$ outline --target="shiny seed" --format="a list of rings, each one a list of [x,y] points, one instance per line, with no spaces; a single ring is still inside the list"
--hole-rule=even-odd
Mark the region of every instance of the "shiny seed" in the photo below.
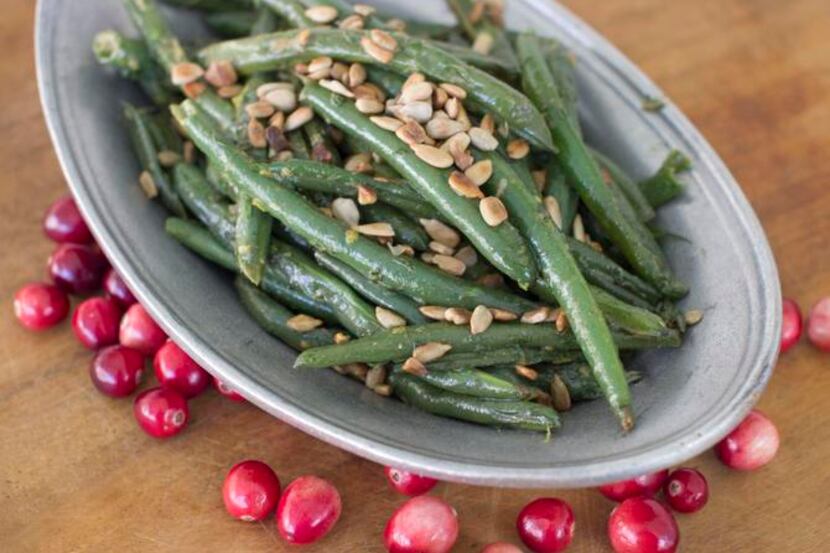
[[[474,127],[468,131],[472,144],[481,151],[495,151],[498,147],[498,140],[491,133],[480,127]]]
[[[360,30],[364,28],[364,18],[357,14],[351,14],[339,22],[338,27],[345,30]]]
[[[338,15],[336,8],[324,5],[319,5],[308,8],[305,12],[305,15],[312,21],[319,24],[326,24],[335,20]]]
[[[358,98],[355,102],[355,106],[359,112],[366,114],[376,114],[384,112],[384,104],[381,102],[373,98]]]
[[[421,218],[419,221],[429,236],[434,240],[442,243],[452,248],[456,248],[460,242],[461,238],[458,232],[437,219],[427,219]]]
[[[411,358],[406,359],[402,366],[402,370],[410,374],[421,377],[426,375],[428,373],[427,369],[423,363],[414,357],[409,357]]]
[[[526,312],[521,315],[520,322],[527,324],[539,324],[547,321],[551,311],[549,307],[542,306]]]
[[[436,241],[430,241],[428,245],[429,250],[435,253],[444,255],[451,256],[455,253],[453,248],[447,246]]]
[[[508,216],[507,210],[502,202],[499,198],[492,196],[483,199],[479,204],[479,210],[485,222],[491,227],[495,227],[507,220]]]
[[[199,97],[207,89],[207,85],[202,82],[197,81],[195,82],[188,83],[182,86],[182,90],[185,96],[190,99],[194,99]]]
[[[395,312],[380,306],[375,306],[375,316],[378,321],[383,327],[388,329],[397,327],[406,326],[406,320]]]
[[[574,218],[573,222],[572,231],[573,237],[577,240],[581,242],[586,242],[587,238],[582,218],[580,214],[577,214]]]
[[[394,245],[390,243],[387,246],[390,252],[393,256],[398,257],[402,255],[406,255],[410,257],[414,256],[414,250],[410,245],[400,244]]]
[[[160,150],[157,155],[157,159],[161,166],[168,168],[173,166],[181,160],[181,156],[176,152],[169,150]]]
[[[381,222],[380,222],[366,224],[355,226],[355,230],[361,234],[374,237],[386,237],[391,238],[395,236],[394,228],[390,224]]]
[[[461,261],[448,255],[436,254],[433,258],[433,263],[439,267],[439,269],[456,276],[459,276],[463,275],[466,269],[466,265]]]
[[[491,308],[490,310],[493,317],[496,321],[505,322],[514,321],[518,319],[518,315],[512,312],[505,310],[497,308]]]
[[[138,180],[140,187],[144,193],[147,198],[152,199],[158,196],[158,189],[152,176],[148,171],[142,171],[139,176]]]
[[[445,318],[447,321],[459,326],[466,325],[470,322],[472,314],[469,310],[457,307],[447,308],[445,314]]]
[[[288,327],[298,332],[307,332],[319,327],[323,324],[323,321],[313,317],[303,314],[299,314],[292,317],[286,321]]]
[[[398,128],[395,132],[396,136],[402,141],[411,146],[425,142],[427,138],[426,132],[422,126],[415,121],[408,121],[407,123]]]
[[[170,77],[173,85],[178,86],[183,86],[196,81],[204,75],[204,69],[197,64],[189,62],[183,62],[173,65],[170,72]]]
[[[450,154],[438,148],[423,144],[415,144],[410,146],[416,156],[429,165],[438,168],[447,168],[453,165],[454,161]]]
[[[455,253],[454,257],[464,263],[466,267],[470,268],[476,264],[478,260],[478,255],[474,248],[468,245],[461,248]]]
[[[422,101],[432,98],[433,88],[432,83],[425,81],[420,81],[409,85],[402,88],[399,100],[399,103],[405,104],[416,101]]]
[[[250,119],[247,128],[247,134],[249,143],[256,148],[263,148],[267,146],[267,143],[265,127],[256,119]]]
[[[353,5],[354,12],[363,16],[368,16],[372,15],[376,11],[374,7],[366,4],[358,4]]]
[[[403,127],[403,122],[395,118],[386,116],[374,116],[369,118],[374,124],[388,131],[397,131],[402,125]]]
[[[525,158],[530,153],[530,145],[526,140],[520,139],[514,139],[509,141],[506,147],[506,152],[511,159],[518,160]]]
[[[219,88],[232,85],[236,83],[238,79],[237,73],[232,63],[226,60],[219,60],[210,63],[204,76],[206,81],[215,87]]]
[[[687,325],[692,326],[698,324],[702,320],[704,315],[703,311],[697,309],[693,309],[685,312],[684,319]]]
[[[362,185],[358,185],[358,203],[361,205],[371,205],[376,203],[378,199],[377,193],[371,188]]]
[[[282,82],[268,82],[270,83],[265,83],[257,87],[256,94],[259,99],[264,99],[266,95],[274,90],[280,89],[294,91],[294,86],[292,83]]]
[[[515,367],[515,372],[521,376],[529,380],[534,381],[538,379],[539,375],[537,371],[529,367],[523,365],[517,364]]]
[[[484,32],[480,32],[476,37],[472,45],[472,50],[483,55],[489,55],[494,45],[494,37],[490,33]]]
[[[470,198],[483,198],[484,194],[474,182],[462,172],[458,171],[453,171],[450,175],[448,182],[452,190],[457,194],[463,197]]]
[[[480,127],[488,132],[492,134],[495,133],[495,121],[492,114],[488,113],[483,116],[480,122]]]
[[[372,29],[369,34],[372,42],[383,48],[392,52],[396,50],[398,45],[396,40],[388,33],[379,29]]]
[[[426,317],[430,319],[442,321],[445,320],[445,315],[447,308],[440,306],[432,306],[428,305],[419,307],[419,311]]]
[[[437,342],[428,342],[413,348],[412,357],[423,363],[429,363],[441,358],[452,349],[452,346],[448,344]]]
[[[545,196],[543,201],[547,212],[558,228],[562,229],[562,218],[561,209],[558,200],[553,196]]]
[[[349,68],[349,83],[351,87],[355,87],[360,85],[364,83],[367,77],[367,73],[365,68],[362,64],[358,63],[353,63]]]
[[[559,309],[556,315],[555,322],[555,327],[558,332],[563,332],[568,329],[569,325],[567,316],[563,310]]]
[[[493,173],[493,168],[492,161],[488,159],[474,163],[463,173],[477,186],[481,186],[489,180]]]
[[[376,365],[369,369],[366,375],[365,383],[367,387],[374,390],[377,387],[384,384],[387,377],[387,373],[385,367],[382,365]]]
[[[230,99],[236,96],[243,91],[243,87],[240,85],[230,85],[228,86],[224,86],[217,89],[217,95],[221,98],[226,99]]]
[[[330,79],[324,79],[319,81],[320,86],[337,94],[344,96],[348,98],[354,98],[354,94],[339,81]]]
[[[359,210],[354,201],[350,198],[337,198],[331,202],[331,210],[334,217],[339,220],[347,224],[350,228],[358,225],[360,217]]]
[[[447,92],[443,89],[439,88],[435,88],[433,92],[432,98],[433,106],[436,110],[442,109],[448,100],[449,96]]]
[[[450,118],[455,119],[458,117],[460,109],[460,101],[456,98],[451,98],[444,104],[444,109]]]
[[[259,119],[269,117],[276,111],[273,105],[265,101],[256,101],[245,106],[245,110],[249,117]]]
[[[459,86],[451,83],[440,83],[440,88],[447,92],[451,97],[456,98],[462,100],[466,98],[467,94],[466,90]]]
[[[344,168],[349,171],[359,173],[370,173],[373,169],[371,153],[365,152],[361,152],[348,157],[345,161]]]
[[[558,374],[555,374],[551,382],[550,389],[554,408],[558,411],[562,412],[570,410],[572,406],[572,402],[569,390],[564,382]]]
[[[473,312],[470,321],[470,329],[472,334],[478,334],[487,330],[493,322],[493,315],[487,307],[483,305],[478,305]]]
[[[426,125],[426,131],[431,137],[437,140],[444,140],[464,131],[464,128],[462,124],[454,120],[447,118],[432,118]]]
[[[397,106],[396,112],[404,119],[412,119],[420,123],[425,123],[432,118],[433,110],[431,102],[417,101]]]
[[[334,62],[331,57],[325,56],[321,56],[311,60],[308,64],[308,73],[314,73],[323,69],[327,69],[331,68]]]
[[[297,102],[297,97],[294,90],[280,87],[273,89],[265,94],[262,99],[274,106],[277,110],[285,112],[290,112],[296,108]]]
[[[370,57],[383,64],[387,64],[394,58],[394,53],[380,46],[367,37],[363,37],[360,42],[362,48]]]
[[[285,131],[288,132],[298,129],[310,121],[314,115],[313,110],[307,106],[301,106],[291,113],[286,119],[284,127]]]

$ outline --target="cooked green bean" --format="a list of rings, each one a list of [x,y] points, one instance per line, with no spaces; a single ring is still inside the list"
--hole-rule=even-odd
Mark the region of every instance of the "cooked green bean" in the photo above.
[[[167,105],[176,98],[176,91],[167,82],[166,75],[150,56],[146,46],[142,41],[125,37],[116,31],[109,30],[98,33],[94,39],[92,49],[99,63],[112,68],[121,76],[137,82],[153,103],[159,105]]]
[[[558,414],[552,408],[534,403],[521,401],[497,401],[480,399],[444,391],[429,385],[406,373],[397,372],[390,375],[390,381],[396,394],[405,402],[427,412],[470,422],[497,427],[512,428],[548,432],[560,426]]]
[[[628,304],[609,293],[597,287],[592,287],[591,291],[607,321],[614,327],[632,334],[645,335],[661,335],[668,329],[661,317],[649,310]]]
[[[572,362],[581,358],[581,354],[577,350],[571,351],[560,351],[552,349],[538,348],[527,348],[519,346],[507,346],[484,352],[456,353],[451,351],[436,361],[430,362],[428,366],[430,371],[450,370],[464,368],[470,368],[489,367],[494,365],[511,364],[533,365],[539,363],[546,362],[558,364]]]
[[[607,171],[608,177],[616,183],[620,190],[625,196],[642,222],[643,221],[650,221],[655,217],[655,213],[648,200],[634,181],[626,174],[624,170],[608,157],[598,151],[591,149],[592,154],[599,164],[601,169]]]
[[[565,109],[576,132],[581,135],[581,127],[578,110],[578,94],[573,57],[562,44],[550,37],[542,38],[547,65],[556,84]]]
[[[322,121],[315,117],[303,126],[303,131],[311,148],[311,159],[319,162],[339,166],[341,161],[339,152],[332,142]]]
[[[504,61],[512,67],[518,67],[518,60],[514,50],[503,28],[488,14],[480,14],[476,21],[471,20],[470,14],[477,2],[470,0],[447,0],[447,4],[456,16],[461,28],[473,44],[490,42],[489,54]]]
[[[204,20],[211,30],[222,38],[231,39],[249,35],[257,17],[256,12],[246,11],[222,11],[220,12],[205,14]]]
[[[673,150],[668,155],[655,175],[639,183],[638,186],[652,207],[657,208],[672,200],[684,191],[685,185],[677,179],[677,174],[689,170],[691,166],[691,162],[687,156],[677,150]]]
[[[456,56],[429,42],[395,33],[394,37],[398,45],[395,56],[383,67],[404,75],[419,71],[438,82],[447,82],[463,87],[467,93],[467,102],[475,111],[491,113],[499,123],[505,122],[512,131],[528,140],[542,150],[553,151],[553,144],[542,115],[525,95],[484,71],[459,60]],[[361,45],[361,40],[369,36],[368,32],[315,28],[310,31],[307,41],[297,41],[298,31],[280,32],[220,43],[206,47],[198,54],[204,63],[216,60],[230,60],[243,74],[289,66],[321,56],[329,56],[335,59],[366,64],[378,64],[377,60],[368,54]]]
[[[200,221],[224,244],[230,248],[236,237],[236,228],[230,213],[230,207],[210,185],[200,170],[192,165],[184,163],[177,163],[173,170],[175,191],[190,211]]]
[[[543,191],[544,196],[550,196],[556,199],[559,208],[561,219],[561,229],[566,235],[570,234],[577,211],[579,196],[573,187],[569,184],[560,164],[557,160],[552,160],[547,167],[545,185]]]
[[[460,196],[447,186],[450,171],[431,166],[416,156],[409,147],[390,132],[379,127],[357,110],[353,103],[317,85],[308,84],[304,88],[301,96],[325,119],[348,134],[357,136],[369,143],[374,151],[409,181],[412,187],[434,206],[439,213],[473,243],[480,254],[485,256],[496,267],[518,283],[525,290],[535,277],[533,260],[522,238],[513,226],[505,222],[496,227],[492,227],[486,223],[480,214],[477,200]]]
[[[305,332],[299,332],[288,326],[287,322],[294,314],[265,294],[243,277],[237,277],[234,282],[242,304],[256,322],[270,334],[278,338],[294,349],[301,351],[309,348],[332,343],[334,334],[331,330],[320,328]]]
[[[308,18],[305,14],[305,8],[302,3],[297,0],[258,0],[264,5],[271,9],[275,13],[289,23],[292,28],[309,28],[315,26],[315,23]]]
[[[538,38],[532,34],[522,33],[517,40],[517,47],[522,64],[524,89],[542,110],[552,132],[564,170],[577,189],[581,198],[638,273],[661,290],[667,296],[674,298],[684,296],[688,288],[672,274],[664,257],[656,252],[659,248],[654,241],[643,235],[641,221],[631,221],[623,216],[617,199],[604,182],[597,166],[578,134],[573,128],[541,51]]]
[[[520,387],[513,383],[496,377],[483,371],[472,369],[455,369],[443,371],[429,371],[423,375],[417,375],[418,379],[438,389],[462,395],[494,400],[531,400],[539,397],[538,389],[525,386]],[[395,367],[396,371],[401,369]]]
[[[294,365],[299,368],[320,368],[354,362],[377,363],[405,360],[410,355],[415,347],[430,342],[439,342],[453,346],[451,352],[464,353],[483,353],[508,347],[547,348],[552,351],[578,351],[579,347],[571,332],[558,333],[552,324],[493,323],[484,333],[472,334],[467,326],[457,326],[447,323],[432,323],[427,325],[400,327],[384,331],[339,345],[310,349],[299,356]],[[613,333],[614,340],[621,349],[634,349],[678,346],[680,338],[676,332],[668,330],[661,336],[635,336],[619,333]]]
[[[487,372],[497,377],[521,386],[532,386],[545,392],[550,392],[554,375],[558,375],[562,380],[568,390],[571,401],[575,402],[595,400],[603,397],[601,389],[593,377],[590,366],[585,363],[570,363],[559,365],[549,365],[534,367],[538,375],[535,380],[530,380],[518,374],[514,365],[506,365],[487,368]],[[643,375],[639,372],[627,370],[625,374],[629,385],[641,380]]]
[[[379,202],[369,205],[360,206],[361,220],[369,223],[380,222],[385,222],[391,225],[395,232],[395,242],[408,245],[419,251],[424,251],[428,249],[430,240],[424,228],[418,223],[399,210],[391,206]]]
[[[230,9],[238,9],[249,8],[253,6],[253,0],[162,0],[163,3],[174,6],[209,11],[224,11]]]
[[[237,205],[238,210],[236,223],[235,244],[237,260],[242,273],[252,282],[258,285],[261,280],[271,239],[272,223],[273,219],[252,205],[250,197],[245,194],[240,194]]]
[[[326,216],[301,196],[262,174],[264,167],[258,165],[242,152],[227,144],[208,118],[189,100],[171,108],[174,116],[188,133],[191,139],[221,170],[224,177],[254,198],[255,204],[279,220],[287,227],[307,240],[317,249],[330,254],[388,288],[402,292],[420,303],[438,305],[454,305],[472,309],[480,305],[520,312],[536,306],[533,302],[500,290],[494,290],[459,279],[407,256],[393,256],[386,248],[348,228],[342,223]]]

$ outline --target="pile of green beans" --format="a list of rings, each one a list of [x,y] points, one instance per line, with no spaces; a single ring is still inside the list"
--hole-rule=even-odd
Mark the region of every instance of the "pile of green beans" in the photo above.
[[[370,389],[436,415],[499,428],[551,432],[562,425],[561,413],[585,401],[605,399],[625,432],[634,428],[636,408],[629,386],[646,376],[635,368],[638,350],[681,347],[687,328],[677,304],[688,288],[672,271],[654,232],[660,208],[684,193],[683,173],[692,165],[681,152],[671,151],[653,175],[629,175],[624,163],[592,148],[582,137],[574,57],[555,39],[505,30],[498,7],[468,0],[446,0],[458,23],[438,25],[405,20],[338,0],[122,0],[138,32],[135,39],[110,30],[97,34],[91,47],[100,65],[137,84],[148,99],[147,106],[124,105],[124,119],[140,168],[142,189],[171,212],[165,231],[189,251],[234,274],[239,300],[255,323],[298,353],[296,369],[331,368],[362,381]],[[186,50],[170,29],[156,1],[198,12],[221,41]]]

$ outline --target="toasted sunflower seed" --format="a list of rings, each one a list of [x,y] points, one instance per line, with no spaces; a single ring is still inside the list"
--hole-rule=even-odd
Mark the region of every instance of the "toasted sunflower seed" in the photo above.
[[[402,88],[399,100],[399,103],[404,104],[416,101],[422,101],[431,98],[433,93],[433,84],[427,81],[419,81],[421,82],[416,82]]]
[[[227,99],[232,98],[236,96],[242,91],[243,87],[237,84],[233,84],[235,85],[224,86],[217,89],[217,94],[220,98]]]
[[[354,94],[344,85],[339,81],[331,79],[324,79],[319,81],[320,86],[337,94],[344,96],[348,98],[354,98]]]
[[[703,318],[704,314],[702,310],[697,309],[693,309],[685,312],[684,319],[687,325],[692,326],[698,324]]]
[[[358,63],[354,63],[350,65],[348,73],[349,75],[349,85],[352,87],[356,87],[362,84],[366,81],[367,75],[366,69],[362,64]]]
[[[448,115],[451,119],[455,119],[458,117],[460,110],[460,101],[456,98],[451,98],[444,104],[444,109]]]
[[[572,406],[572,402],[569,390],[562,379],[558,374],[555,374],[551,382],[550,389],[554,408],[558,411],[562,412],[570,410]]]
[[[269,125],[279,129],[283,129],[285,125],[286,120],[286,116],[284,112],[278,111],[273,114],[269,120]]]
[[[562,229],[562,218],[561,209],[558,200],[553,196],[545,196],[543,201],[547,212],[558,228]]]
[[[504,279],[502,275],[498,273],[491,273],[481,276],[476,282],[481,285],[488,288],[492,289],[496,289],[504,287],[505,283]]]
[[[158,189],[152,176],[148,171],[142,171],[139,176],[138,180],[140,187],[144,193],[147,198],[152,199],[158,196]]]
[[[346,333],[341,331],[335,333],[333,339],[335,344],[339,345],[347,342],[351,340],[351,337]]]
[[[426,317],[430,319],[442,321],[446,320],[445,315],[447,307],[426,305],[419,307],[419,311]]]
[[[354,228],[361,234],[374,237],[384,237],[391,238],[395,236],[394,228],[390,224],[381,222],[359,225]]]
[[[495,121],[492,114],[488,113],[483,116],[480,122],[480,127],[488,132],[492,134],[495,133]]]
[[[442,109],[448,100],[449,96],[447,92],[443,89],[439,88],[435,88],[433,92],[432,99],[433,105],[436,110]]]
[[[257,119],[250,119],[247,128],[247,135],[249,143],[256,148],[263,148],[267,146],[267,143],[265,127]]]
[[[354,12],[358,14],[367,17],[375,13],[376,9],[372,6],[366,4],[362,4],[358,3],[353,5]]]
[[[367,98],[358,98],[355,102],[355,106],[357,110],[364,114],[378,114],[384,112],[384,104],[376,99],[372,98]]]
[[[587,242],[587,236],[585,230],[583,221],[581,216],[582,215],[578,214],[574,217],[572,231],[573,237],[577,240],[581,242]]]
[[[461,261],[448,255],[437,254],[433,256],[433,263],[438,266],[439,269],[456,276],[462,276],[466,269],[466,265]]]
[[[378,321],[383,327],[388,329],[397,327],[406,326],[406,320],[398,314],[390,310],[380,306],[375,306],[375,316]]]
[[[372,83],[365,82],[353,87],[352,90],[356,98],[370,98],[381,102],[385,102],[385,95],[382,90]]]
[[[416,101],[401,105],[399,105],[394,107],[395,113],[405,120],[410,119],[414,120],[420,123],[425,123],[432,118],[433,111],[432,102]]]
[[[237,73],[232,63],[226,60],[219,60],[211,63],[204,75],[206,81],[215,87],[219,88],[229,86],[235,84],[238,79]]]
[[[351,172],[362,173],[370,173],[373,169],[371,153],[365,152],[361,152],[348,157],[345,161],[344,168]]]
[[[454,161],[450,154],[438,148],[424,144],[416,144],[410,146],[416,156],[429,165],[438,168],[447,168],[453,165]]]
[[[359,210],[354,201],[350,198],[337,198],[331,202],[331,210],[334,217],[347,224],[350,228],[358,225],[360,217]]]
[[[410,374],[417,376],[424,376],[428,373],[427,369],[422,362],[412,356],[404,361],[401,369]]]
[[[466,170],[464,174],[477,186],[481,186],[489,180],[493,173],[493,169],[492,160],[486,159],[475,163]]]
[[[470,24],[474,25],[480,21],[481,21],[485,11],[485,4],[484,0],[475,0],[472,5],[467,16]]]
[[[459,326],[469,324],[472,314],[469,310],[457,307],[447,308],[445,314],[445,318],[447,321]]]
[[[433,117],[426,125],[426,131],[431,137],[437,140],[444,140],[464,131],[464,126],[460,123],[447,117]]]
[[[450,176],[448,181],[451,188],[455,193],[463,197],[470,198],[483,198],[484,194],[474,182],[462,172],[458,171],[453,171]]]
[[[465,89],[457,85],[450,83],[440,83],[440,88],[447,92],[451,97],[463,100],[467,97],[467,93]]]
[[[469,146],[471,142],[469,135],[465,132],[460,132],[452,136],[443,143],[442,148],[446,150],[454,157],[455,157],[465,152]]]
[[[529,380],[533,381],[537,380],[539,376],[537,371],[529,367],[523,365],[517,364],[515,367],[515,372],[521,376]]]
[[[384,129],[385,130],[394,132],[398,130],[402,125],[403,127],[403,122],[395,118],[387,116],[374,116],[369,118],[374,124]]]
[[[182,86],[182,90],[185,96],[190,99],[194,99],[199,97],[207,89],[207,85],[199,81],[188,83]]]
[[[478,255],[474,248],[468,245],[461,248],[455,253],[454,257],[464,263],[468,268],[473,266],[477,263],[478,259]]]
[[[441,358],[452,349],[451,345],[439,342],[428,342],[413,348],[412,357],[423,363],[429,363]]]
[[[555,327],[558,332],[564,332],[569,326],[569,322],[567,316],[563,310],[559,309],[556,315],[555,322]]]
[[[483,55],[489,55],[494,45],[494,38],[491,33],[484,32],[480,32],[476,37],[472,45],[472,50]]]
[[[296,35],[295,40],[296,44],[302,47],[306,46],[310,37],[311,33],[311,29],[303,29]]]
[[[308,64],[308,73],[314,73],[322,69],[326,69],[331,68],[334,62],[331,57],[325,56],[321,56],[311,60]]]
[[[298,332],[307,332],[319,327],[323,324],[322,320],[303,314],[299,314],[292,317],[286,321],[288,327]]]
[[[384,384],[387,377],[387,373],[385,367],[382,365],[376,365],[369,369],[366,375],[365,384],[368,388],[373,390],[377,387]]]
[[[552,309],[546,306],[542,306],[526,312],[521,315],[521,322],[527,324],[539,324],[547,321]]]
[[[264,94],[261,98],[275,107],[277,110],[285,112],[290,112],[296,108],[297,102],[297,97],[295,91],[289,88],[279,87],[271,90]]]
[[[377,394],[384,397],[389,397],[392,393],[392,389],[390,385],[386,384],[382,384],[376,386],[372,388],[372,391]]]
[[[485,151],[495,151],[498,147],[498,141],[493,134],[480,127],[473,127],[468,132],[473,145],[480,150]]]
[[[398,45],[396,40],[388,33],[380,29],[372,29],[369,34],[372,41],[379,46],[389,51],[394,52],[397,48]]]
[[[505,310],[497,308],[491,308],[490,310],[493,317],[496,321],[505,322],[514,321],[518,319],[518,315],[512,312]]]
[[[262,100],[261,100],[245,105],[245,111],[249,117],[257,119],[270,117],[275,111],[274,105]]]
[[[454,253],[454,249],[447,246],[439,242],[433,240],[429,242],[428,246],[430,251],[438,254],[452,256]]]
[[[402,255],[406,255],[410,257],[414,256],[414,250],[410,245],[400,244],[394,245],[390,243],[386,245],[393,256],[398,257]]]
[[[308,8],[305,12],[306,17],[315,23],[322,24],[326,24],[335,20],[338,15],[337,9],[333,7],[324,5],[318,5]]]
[[[181,62],[172,66],[170,72],[171,83],[176,86],[183,86],[196,81],[204,75],[204,70],[200,65],[189,62]]]
[[[457,231],[437,219],[429,219],[421,218],[419,221],[429,236],[434,240],[442,243],[452,248],[457,248],[461,238]]]
[[[158,162],[164,167],[168,168],[173,166],[181,160],[181,155],[174,151],[168,150],[160,150],[157,155]]]
[[[507,211],[501,200],[494,196],[483,198],[479,204],[479,209],[482,216],[485,221],[489,226],[494,227],[499,225],[508,219],[508,215]]]
[[[369,369],[365,363],[350,363],[341,366],[345,374],[357,380],[364,382]]]
[[[377,61],[383,64],[388,64],[394,57],[394,53],[391,51],[380,46],[368,37],[363,37],[360,42],[362,49],[370,56]]]
[[[425,142],[427,138],[426,132],[422,126],[414,120],[410,120],[395,131],[396,136],[405,143],[411,146]]]
[[[545,186],[547,178],[547,169],[537,170],[531,171],[531,176],[533,180],[535,186],[537,190],[541,193]]]
[[[377,202],[378,198],[377,194],[374,189],[362,185],[358,185],[358,203],[361,205],[371,205]]]
[[[478,334],[487,330],[493,322],[493,315],[487,307],[483,305],[478,305],[473,312],[470,321],[470,329],[472,334]]]
[[[284,82],[269,82],[258,86],[256,90],[256,94],[259,99],[264,99],[265,96],[272,91],[278,89],[286,89],[294,92],[294,86],[292,83]]]
[[[506,152],[511,159],[519,160],[525,158],[530,152],[530,145],[526,140],[520,139],[514,139],[509,141],[506,147]]]
[[[286,118],[284,128],[288,132],[301,127],[310,121],[314,115],[313,110],[308,106],[300,106],[295,110]]]
[[[364,18],[357,14],[351,14],[339,22],[338,27],[345,30],[359,30],[363,29],[364,25]]]

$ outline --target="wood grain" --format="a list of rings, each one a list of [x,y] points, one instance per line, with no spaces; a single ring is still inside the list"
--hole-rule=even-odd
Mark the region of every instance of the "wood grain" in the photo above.
[[[44,262],[52,247],[42,236],[39,225],[42,210],[66,189],[40,115],[32,59],[33,3],[29,0],[4,0],[0,28],[0,71],[6,84],[0,90],[0,257],[2,264],[0,319],[0,550],[5,552],[134,551],[289,551],[279,540],[272,522],[250,525],[232,521],[224,514],[218,490],[226,470],[233,462],[250,457],[267,460],[286,482],[303,473],[315,473],[334,481],[342,492],[345,507],[342,519],[329,539],[305,551],[381,551],[381,533],[387,517],[402,500],[386,488],[381,468],[310,438],[247,405],[233,404],[210,392],[192,403],[193,423],[181,437],[161,443],[142,434],[133,422],[130,401],[110,401],[93,390],[85,373],[91,356],[73,341],[67,325],[41,335],[24,332],[12,318],[11,297],[19,284],[44,277]],[[568,0],[567,4],[613,42],[658,83],[702,131],[731,168],[763,222],[778,260],[784,293],[806,307],[830,292],[830,163],[830,6],[826,0],[728,0],[603,2]],[[755,553],[825,551],[830,517],[830,414],[826,400],[830,391],[830,358],[803,344],[783,357],[760,405],[777,423],[784,439],[777,460],[753,475],[729,472],[709,452],[688,463],[705,471],[713,490],[710,504],[699,515],[679,517],[684,552],[751,551]],[[612,504],[593,491],[531,491],[491,489],[442,484],[435,490],[458,509],[463,529],[456,551],[474,552],[490,540],[516,541],[514,518],[521,506],[538,495],[557,495],[572,502],[578,521],[572,552],[609,551],[604,528]]]

